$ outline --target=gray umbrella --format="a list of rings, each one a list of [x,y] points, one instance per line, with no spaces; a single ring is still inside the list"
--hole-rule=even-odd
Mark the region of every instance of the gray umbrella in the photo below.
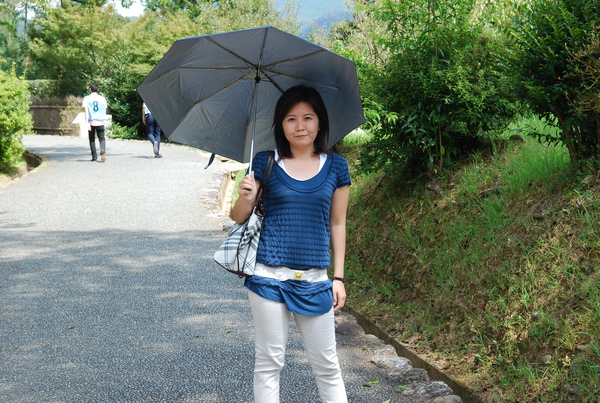
[[[285,90],[300,83],[315,87],[324,99],[330,119],[330,147],[364,122],[364,118],[354,62],[315,44],[270,26],[258,28],[178,39],[144,80],[137,90],[153,113],[167,137],[172,141],[208,151],[242,162],[248,162],[258,151],[276,148],[271,126],[275,104]]]

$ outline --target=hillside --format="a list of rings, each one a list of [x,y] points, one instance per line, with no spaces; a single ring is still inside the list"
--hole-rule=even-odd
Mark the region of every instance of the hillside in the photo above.
[[[600,380],[597,374],[600,361],[600,288],[598,280],[600,265],[600,171],[590,166],[579,171],[572,169],[565,149],[538,144],[534,139],[504,141],[449,170],[435,184],[409,170],[393,174],[361,174],[358,165],[353,166],[353,182],[348,220],[347,287],[350,305],[381,328],[475,392],[485,402],[534,402],[599,401]],[[357,161],[352,147],[339,149],[350,161]]]

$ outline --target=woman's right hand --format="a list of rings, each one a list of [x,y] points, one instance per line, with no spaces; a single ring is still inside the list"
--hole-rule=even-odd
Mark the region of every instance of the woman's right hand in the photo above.
[[[253,203],[256,197],[257,191],[257,185],[254,179],[254,171],[250,172],[252,173],[246,175],[239,184],[238,189],[238,193],[240,198],[249,203]]]
[[[239,184],[238,189],[238,198],[233,209],[233,219],[239,224],[245,222],[252,212],[252,209],[259,189],[259,185],[254,178],[254,171],[245,176]]]

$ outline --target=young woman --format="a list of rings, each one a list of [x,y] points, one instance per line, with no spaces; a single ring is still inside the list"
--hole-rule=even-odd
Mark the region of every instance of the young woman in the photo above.
[[[302,338],[318,387],[322,402],[348,402],[336,351],[334,320],[334,312],[342,308],[346,299],[344,283],[344,266],[346,235],[346,213],[351,182],[347,162],[342,156],[329,152],[327,148],[329,121],[324,103],[316,88],[297,86],[289,89],[281,96],[275,108],[273,125],[277,147],[273,167],[262,199],[265,209],[265,217],[258,250],[255,275],[246,280],[255,328],[255,345],[254,394],[256,403],[279,403],[279,375],[283,367],[290,318],[293,314]],[[249,217],[269,156],[269,151],[257,153],[253,161],[254,170],[240,182],[238,199],[233,210],[234,220],[241,224]],[[331,262],[333,258],[333,280],[328,278],[327,270]]]

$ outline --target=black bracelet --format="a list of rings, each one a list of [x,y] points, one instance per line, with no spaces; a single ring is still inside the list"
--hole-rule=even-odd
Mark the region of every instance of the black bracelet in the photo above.
[[[344,278],[342,277],[333,277],[333,280],[337,280],[343,282],[341,283],[345,283]]]

